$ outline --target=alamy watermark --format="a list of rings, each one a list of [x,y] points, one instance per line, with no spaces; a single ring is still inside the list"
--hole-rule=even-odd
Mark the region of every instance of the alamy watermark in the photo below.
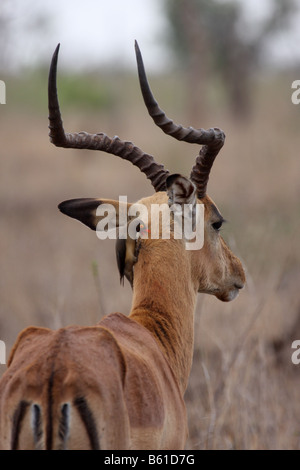
[[[145,239],[170,239],[172,233],[172,239],[185,239],[185,248],[188,250],[198,250],[202,248],[204,243],[204,204],[172,204],[170,207],[167,203],[161,204],[152,204],[150,208],[150,215],[146,205],[137,203],[127,206],[127,196],[120,196],[118,211],[113,204],[100,204],[96,211],[96,216],[100,219],[96,228],[96,233],[99,239],[127,239],[128,237],[135,239],[138,237]]]
[[[0,80],[0,104],[6,104],[6,86],[4,81],[2,80]]]
[[[0,364],[6,364],[6,346],[4,341],[0,340]]]
[[[292,82],[291,88],[296,90],[292,93],[291,98],[293,104],[298,105],[300,102],[300,80],[296,80]]]
[[[292,349],[296,349],[295,350],[292,354],[291,359],[293,363],[293,364],[297,365],[300,364],[300,340],[294,340],[291,346]]]

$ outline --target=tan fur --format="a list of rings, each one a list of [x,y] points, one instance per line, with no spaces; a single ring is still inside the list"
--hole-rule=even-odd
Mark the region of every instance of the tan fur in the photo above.
[[[98,446],[103,449],[184,449],[187,432],[186,412],[183,398],[191,368],[193,351],[193,320],[197,291],[215,295],[223,301],[231,300],[245,281],[243,269],[239,260],[233,255],[220,236],[211,226],[216,217],[215,207],[208,195],[200,201],[205,204],[205,240],[203,248],[198,251],[185,251],[184,240],[140,240],[138,260],[134,267],[133,300],[129,317],[117,313],[109,315],[94,327],[71,326],[55,331],[48,329],[31,327],[21,332],[12,351],[7,371],[0,382],[0,449],[11,449],[13,428],[19,422],[18,435],[14,442],[18,449],[30,449],[35,448],[31,418],[33,404],[38,404],[41,414],[41,424],[42,436],[38,444],[40,448],[62,448],[59,431],[63,403],[71,407],[69,434],[65,438],[67,449],[91,449],[91,441],[75,401],[84,398],[95,421],[97,432]],[[168,202],[166,193],[157,193],[140,201],[150,208],[151,204]],[[24,400],[23,416],[15,412]]]

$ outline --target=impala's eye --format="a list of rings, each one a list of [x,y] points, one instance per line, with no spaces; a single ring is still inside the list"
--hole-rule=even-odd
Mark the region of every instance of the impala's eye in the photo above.
[[[213,230],[220,231],[221,228],[223,224],[224,220],[220,220],[214,223],[212,223],[212,227],[215,229]]]

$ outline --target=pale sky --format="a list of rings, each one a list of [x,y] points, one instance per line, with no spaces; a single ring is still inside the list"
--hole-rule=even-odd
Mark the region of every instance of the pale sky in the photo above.
[[[2,4],[7,6],[14,18],[10,25],[13,31],[13,42],[9,45],[15,59],[15,63],[19,65],[29,65],[41,60],[47,63],[57,43],[61,42],[61,59],[60,67],[69,66],[76,68],[83,68],[87,66],[96,67],[106,63],[127,67],[135,67],[134,40],[138,39],[148,70],[161,70],[168,62],[168,55],[164,40],[168,26],[163,14],[163,0],[1,0]],[[296,60],[300,61],[300,0],[296,0],[299,5],[298,14],[294,16],[293,23],[290,33],[281,35],[269,46],[268,57],[275,61],[282,61],[289,64]],[[265,15],[268,10],[270,0],[239,0],[245,6],[245,34],[250,34]],[[35,35],[27,26],[37,13],[48,18],[48,24],[41,23],[38,31]]]
[[[162,5],[161,0],[8,0],[14,7],[15,20],[12,24],[15,39],[14,52],[19,63],[26,64],[43,59],[51,53],[59,41],[61,45],[61,53],[64,57],[61,67],[68,66],[75,68],[81,68],[88,64],[92,67],[102,63],[113,63],[125,66],[135,66],[134,39],[138,40],[150,68],[160,69],[167,59],[166,50],[161,44],[166,28],[166,21],[161,11]],[[48,16],[48,25],[40,25],[40,32],[34,34],[25,26],[29,23],[33,13]]]

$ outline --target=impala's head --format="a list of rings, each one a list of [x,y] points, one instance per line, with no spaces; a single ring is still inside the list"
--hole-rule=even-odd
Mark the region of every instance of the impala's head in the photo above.
[[[102,133],[92,135],[85,132],[70,134],[64,133],[57,95],[56,76],[59,45],[54,53],[49,74],[49,125],[51,142],[60,147],[100,150],[113,154],[129,161],[140,169],[151,182],[155,190],[155,195],[137,201],[145,208],[147,217],[138,210],[136,204],[105,199],[74,199],[62,202],[58,207],[63,213],[82,222],[93,230],[98,230],[100,225],[114,224],[120,232],[125,228],[125,236],[119,233],[116,245],[117,259],[121,280],[125,275],[132,285],[134,265],[138,262],[140,249],[147,246],[147,251],[157,248],[157,239],[153,240],[152,233],[147,227],[154,220],[150,210],[155,205],[164,205],[171,216],[170,236],[174,241],[182,256],[189,261],[191,279],[198,292],[213,294],[220,300],[229,301],[235,298],[239,290],[244,286],[245,276],[240,260],[232,253],[220,235],[220,230],[224,220],[219,210],[207,193],[207,184],[214,160],[224,143],[225,137],[224,132],[217,128],[206,130],[202,129],[184,128],[170,120],[159,107],[153,96],[148,83],[140,51],[136,42],[136,50],[139,78],[144,101],[150,115],[156,124],[167,134],[177,139],[202,146],[192,170],[189,178],[176,174],[171,174],[150,155],[145,153],[130,142],[120,140],[117,136],[112,139]],[[179,239],[173,234],[179,212],[185,216],[180,219],[182,224],[188,221],[196,234],[198,226],[204,234],[204,241],[198,246],[188,248],[184,236]],[[164,238],[161,242],[161,248],[170,242]],[[199,205],[203,217],[197,219]],[[158,234],[162,239],[161,227]],[[189,209],[184,213],[184,206]]]

